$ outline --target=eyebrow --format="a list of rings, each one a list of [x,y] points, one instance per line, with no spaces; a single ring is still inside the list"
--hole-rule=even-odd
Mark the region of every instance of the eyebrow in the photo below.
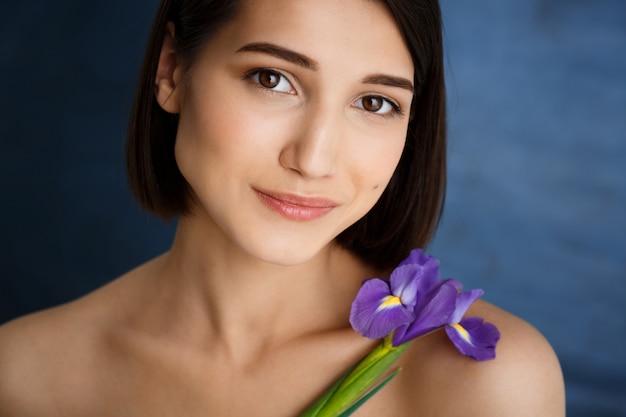
[[[383,74],[375,74],[365,77],[362,81],[363,83],[368,84],[377,84],[394,87],[398,87],[410,91],[413,95],[414,91],[413,83],[409,80],[405,78],[399,77]]]
[[[237,50],[237,52],[259,52],[271,55],[295,64],[307,69],[313,70],[317,70],[319,66],[316,61],[302,54],[277,45],[269,43],[252,43],[244,46]]]

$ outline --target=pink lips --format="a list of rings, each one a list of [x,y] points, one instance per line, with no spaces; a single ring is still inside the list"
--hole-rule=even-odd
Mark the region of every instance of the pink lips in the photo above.
[[[289,219],[301,221],[313,220],[322,217],[339,204],[331,200],[323,198],[317,198],[305,197],[292,194],[287,194],[261,191],[254,189],[260,200],[269,208],[283,216]]]

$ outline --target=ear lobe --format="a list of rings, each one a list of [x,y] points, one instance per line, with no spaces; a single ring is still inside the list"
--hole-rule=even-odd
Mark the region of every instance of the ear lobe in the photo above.
[[[179,90],[177,87],[180,80],[180,74],[182,70],[178,65],[175,49],[174,34],[174,26],[172,22],[168,22],[164,39],[159,59],[155,82],[156,86],[155,98],[163,110],[173,114],[180,113]]]

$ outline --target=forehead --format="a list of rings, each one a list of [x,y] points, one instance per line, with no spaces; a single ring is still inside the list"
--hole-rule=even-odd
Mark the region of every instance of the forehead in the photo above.
[[[358,72],[366,71],[387,72],[413,79],[413,66],[412,59],[395,20],[383,2],[374,0],[244,0],[240,11],[237,16],[222,29],[210,42],[231,51],[236,51],[247,43],[258,42],[270,42],[303,53],[319,62],[322,69],[325,63],[340,63]]]

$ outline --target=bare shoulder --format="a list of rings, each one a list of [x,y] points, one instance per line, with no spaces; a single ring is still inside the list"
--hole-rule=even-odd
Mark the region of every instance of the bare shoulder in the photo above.
[[[85,334],[76,320],[67,320],[67,307],[61,307],[36,313],[14,320],[0,327],[0,416],[21,415],[51,415],[55,392],[63,383],[67,375],[62,370],[71,360],[78,335],[84,338]]]
[[[508,416],[561,417],[565,415],[565,397],[562,373],[557,357],[547,340],[531,325],[519,318],[486,302],[479,301],[468,311],[468,316],[479,316],[496,325],[502,335],[496,349],[496,360],[480,362],[460,355],[451,344],[444,332],[437,332],[415,342],[406,359],[403,385],[414,400],[412,407],[426,411],[437,410],[437,415],[456,416]]]
[[[121,295],[127,285],[123,277],[81,298],[63,305],[31,314],[14,320],[0,326],[0,417],[20,415],[46,416],[90,414],[88,406],[93,406],[93,399],[89,393],[98,392],[99,380],[93,376],[102,374],[101,369],[106,364],[110,349],[110,335],[115,328],[125,301]]]

